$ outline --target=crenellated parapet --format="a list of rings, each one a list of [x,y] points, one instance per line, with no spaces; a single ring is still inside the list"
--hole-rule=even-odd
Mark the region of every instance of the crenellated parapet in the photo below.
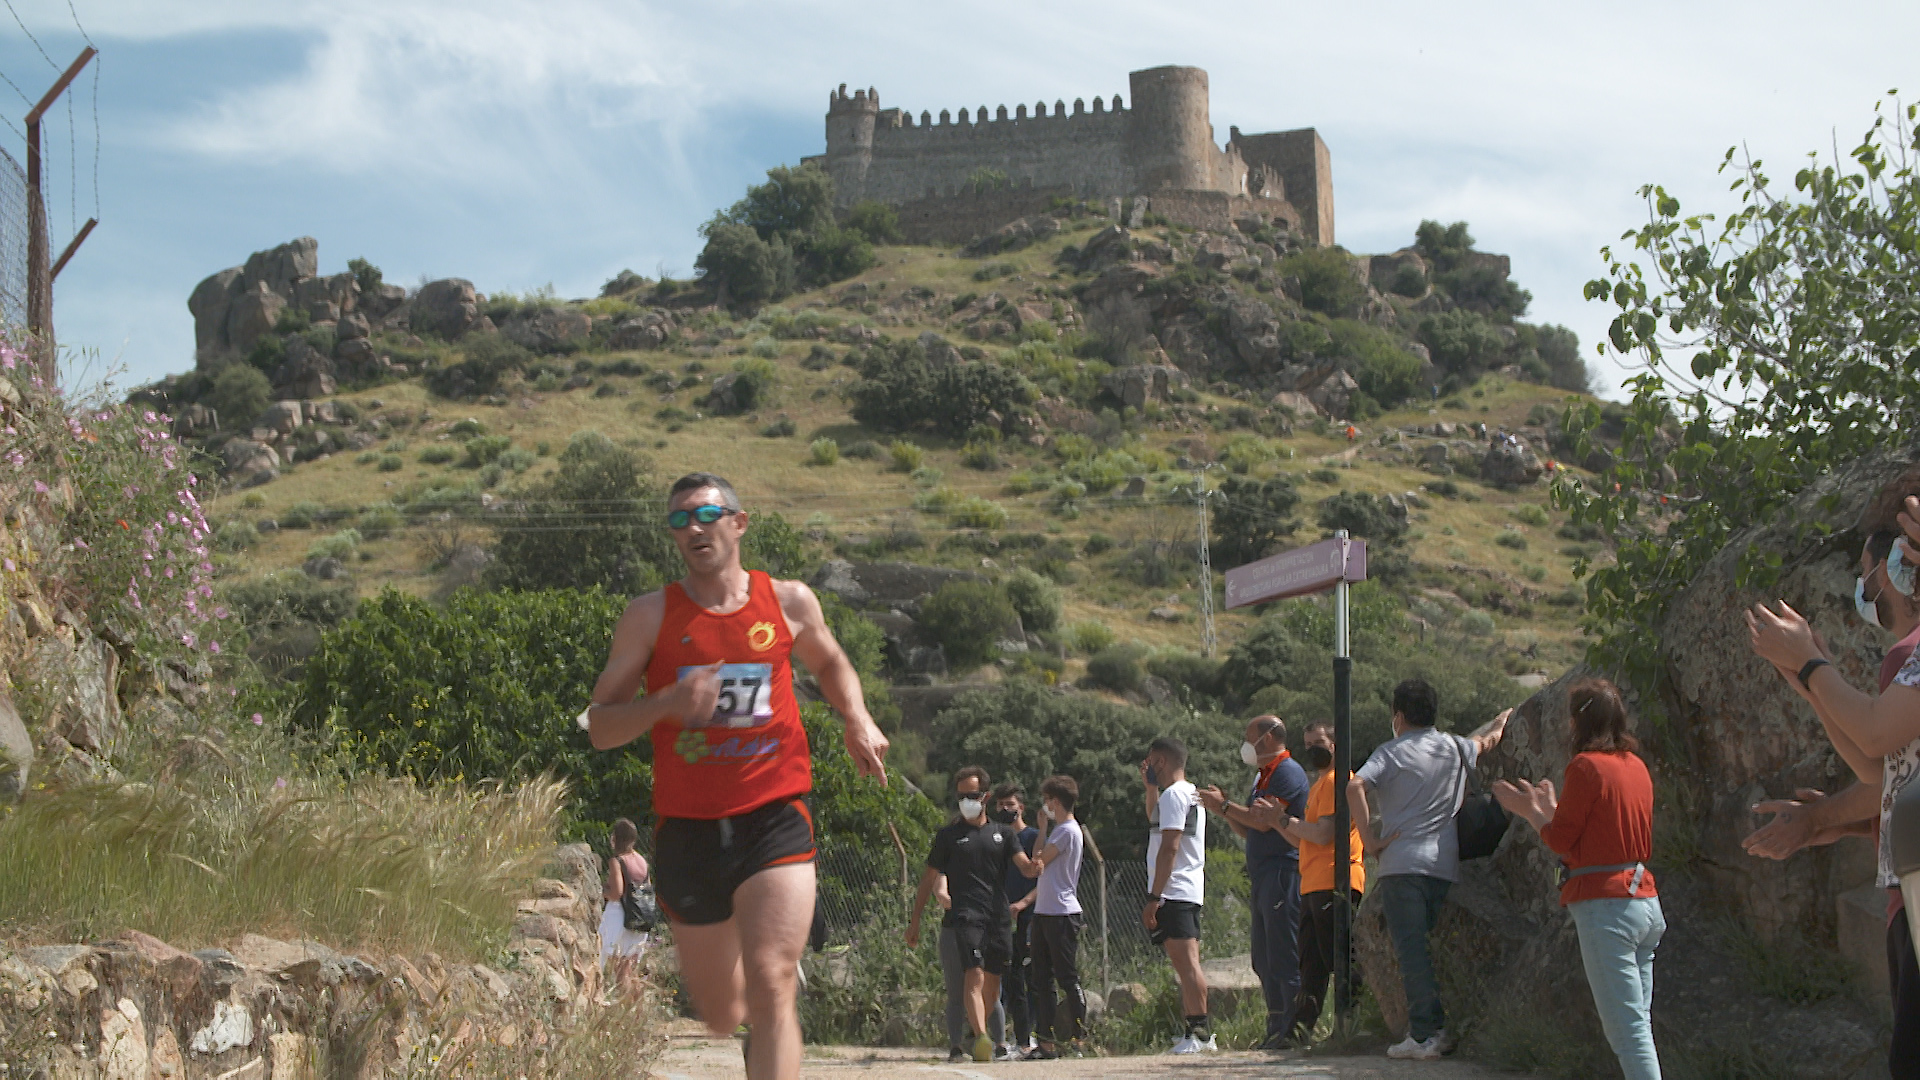
[[[1308,128],[1309,141],[1271,136],[1236,137],[1222,148],[1212,137],[1207,73],[1199,68],[1168,66],[1129,74],[1130,106],[1119,94],[1036,103],[934,110],[882,109],[875,88],[849,92],[844,84],[829,95],[826,154],[811,160],[832,174],[842,209],[869,198],[895,205],[978,187],[983,178],[1008,189],[1056,190],[1096,199],[1178,192],[1206,192],[1268,204],[1284,203],[1287,192],[1302,191],[1320,196],[1307,212],[1295,215],[1316,243],[1332,242],[1330,169],[1323,143]],[[1248,156],[1247,146],[1258,146],[1258,161]]]

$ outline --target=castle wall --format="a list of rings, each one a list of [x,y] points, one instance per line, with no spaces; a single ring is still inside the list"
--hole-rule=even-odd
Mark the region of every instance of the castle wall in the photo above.
[[[1258,170],[1262,166],[1270,167],[1282,180],[1285,199],[1300,210],[1304,235],[1320,246],[1335,244],[1333,196],[1329,150],[1313,128],[1285,132],[1244,135],[1234,128],[1230,145],[1236,148],[1250,169]]]
[[[1037,186],[1016,186],[978,193],[967,191],[924,197],[900,204],[897,209],[902,234],[910,244],[965,244],[1019,218],[1046,212],[1058,198],[1075,198],[1078,194],[1071,185]]]
[[[1126,154],[1129,111],[1119,110],[1058,115],[996,118],[981,122],[978,113],[962,113],[966,120],[925,117],[932,123],[907,125],[911,117],[902,113],[898,126],[880,126],[874,131],[871,163],[859,188],[840,194],[843,206],[867,198],[897,204],[931,195],[949,195],[964,187],[978,169],[1002,171],[1013,186],[1062,187],[1086,196],[1125,193],[1134,178]]]
[[[1269,224],[1282,221],[1288,230],[1303,233],[1300,211],[1288,202],[1276,199],[1236,196],[1214,191],[1162,190],[1148,195],[1149,211],[1181,226],[1213,232],[1224,232],[1235,223],[1255,218]]]

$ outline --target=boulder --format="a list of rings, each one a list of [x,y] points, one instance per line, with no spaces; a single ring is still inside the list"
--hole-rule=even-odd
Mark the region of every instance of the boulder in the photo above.
[[[356,303],[357,310],[366,317],[371,325],[379,323],[403,305],[407,298],[405,288],[397,285],[382,285],[370,293],[362,293]]]
[[[371,332],[370,323],[364,315],[353,313],[341,317],[336,324],[335,335],[338,342],[344,342],[368,337]]]
[[[1109,372],[1102,380],[1103,387],[1126,406],[1141,410],[1149,402],[1166,400],[1171,389],[1187,387],[1190,383],[1187,375],[1177,367],[1169,365],[1136,364]]]
[[[239,288],[239,280],[243,271],[242,267],[232,267],[210,276],[199,283],[190,295],[187,305],[195,321],[196,355],[208,358],[227,349],[226,329],[231,303]]]
[[[27,661],[24,682],[43,700],[52,703],[44,722],[47,730],[91,755],[110,757],[124,735],[124,723],[118,697],[119,655],[103,641],[85,635],[69,646],[61,637],[50,635],[37,639]]]
[[[1226,237],[1214,237],[1205,241],[1195,253],[1193,257],[1194,264],[1202,269],[1225,271],[1246,255],[1245,249],[1238,242]]]
[[[329,396],[334,392],[334,382],[337,370],[333,360],[320,352],[303,337],[295,336],[289,339],[286,347],[285,358],[274,374],[274,385],[290,398],[315,398]]]
[[[9,694],[0,693],[0,802],[16,801],[27,791],[32,766],[35,758],[34,743]]]
[[[1523,486],[1537,482],[1544,474],[1544,465],[1522,437],[1509,435],[1495,438],[1490,444],[1480,465],[1481,477],[1486,482],[1508,486]]]
[[[287,304],[284,298],[268,289],[265,283],[256,282],[233,298],[227,310],[227,321],[224,330],[224,344],[233,351],[243,353],[249,350],[262,335],[272,332]]]
[[[1270,307],[1260,300],[1237,293],[1228,293],[1223,305],[1227,343],[1243,364],[1256,372],[1264,371],[1281,363],[1280,322]]]
[[[177,437],[187,437],[202,436],[217,430],[220,422],[216,411],[200,403],[192,403],[177,411],[172,426],[172,433]]]
[[[304,418],[304,411],[301,401],[279,401],[269,406],[258,418],[258,423],[282,435],[291,435],[302,425]]]
[[[1337,370],[1320,381],[1306,392],[1306,397],[1322,412],[1334,418],[1345,418],[1350,415],[1352,395],[1359,389],[1356,381],[1345,370]]]
[[[243,477],[273,472],[279,468],[282,463],[276,451],[271,447],[249,439],[232,439],[225,444],[221,451],[222,460],[228,474],[237,477]]]
[[[297,284],[317,274],[317,240],[311,237],[301,237],[270,249],[252,254],[242,268],[242,276],[245,281],[265,285],[271,292],[293,301]]]
[[[1287,410],[1297,419],[1303,419],[1324,415],[1323,411],[1308,395],[1295,391],[1283,391],[1274,395],[1270,402],[1272,406]]]
[[[857,563],[842,560],[828,560],[808,583],[814,588],[833,592],[854,606],[898,609],[910,614],[917,613],[920,603],[948,582],[958,580],[985,581],[986,577],[976,572],[895,562]]]
[[[314,424],[335,425],[342,423],[342,418],[338,404],[333,401],[310,401],[303,404],[303,408],[307,421]]]
[[[1150,994],[1144,983],[1121,983],[1110,988],[1106,997],[1107,1006],[1112,1016],[1117,1018],[1127,1016],[1137,1008],[1149,1004]]]
[[[529,315],[516,316],[499,329],[501,334],[516,343],[537,352],[555,351],[567,344],[585,339],[591,330],[592,318],[585,313],[573,307],[548,307]]]
[[[650,350],[659,348],[666,342],[670,329],[658,322],[649,322],[639,318],[628,318],[617,324],[608,340],[608,348],[616,350]]]
[[[472,283],[464,279],[450,278],[424,284],[410,302],[409,325],[414,333],[430,333],[450,342],[456,340],[475,327],[480,317],[475,289]]]
[[[1077,261],[1078,268],[1083,272],[1089,272],[1117,263],[1123,263],[1131,260],[1133,252],[1133,235],[1125,228],[1119,225],[1112,225],[1095,234],[1079,251]]]
[[[962,254],[971,257],[979,257],[1020,249],[1057,234],[1060,230],[1059,221],[1051,215],[1041,214],[1015,220],[975,240],[964,248]]]

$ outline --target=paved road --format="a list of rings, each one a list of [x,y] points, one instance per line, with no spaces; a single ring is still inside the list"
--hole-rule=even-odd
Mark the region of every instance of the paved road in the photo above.
[[[1513,1080],[1513,1074],[1500,1074],[1463,1061],[1401,1062],[1380,1056],[1332,1058],[1231,1051],[1176,1059],[1165,1055],[1072,1059],[1048,1062],[948,1065],[943,1056],[923,1049],[909,1049],[809,1046],[803,1072],[808,1077],[862,1078],[897,1077],[924,1080],[1017,1080],[1045,1080],[1183,1077],[1228,1080],[1416,1080],[1489,1080],[1496,1075]],[[670,1050],[649,1074],[655,1080],[712,1080],[743,1077],[739,1044],[731,1040],[715,1040],[677,1025]]]

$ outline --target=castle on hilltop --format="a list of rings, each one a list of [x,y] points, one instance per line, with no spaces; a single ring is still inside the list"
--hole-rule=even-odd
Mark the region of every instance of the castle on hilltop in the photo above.
[[[1074,102],[1070,113],[1064,101],[998,109],[990,120],[986,107],[937,115],[881,108],[877,91],[840,88],[829,96],[825,154],[804,159],[831,174],[841,210],[867,199],[897,206],[907,239],[916,242],[964,242],[1019,217],[1044,210],[1058,197],[1127,203],[1134,219],[1150,211],[1182,225],[1218,229],[1250,218],[1288,229],[1309,243],[1331,245],[1335,239],[1329,150],[1313,128],[1245,136],[1235,126],[1224,149],[1215,144],[1210,118],[1208,74],[1200,68],[1169,66],[1130,73],[1131,109],[1118,97]]]

